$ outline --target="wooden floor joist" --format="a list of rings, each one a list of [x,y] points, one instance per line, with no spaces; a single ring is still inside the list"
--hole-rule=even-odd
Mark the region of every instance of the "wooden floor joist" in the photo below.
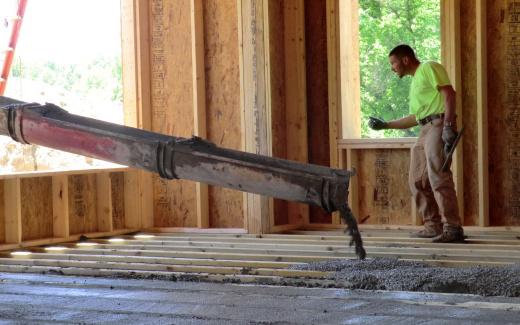
[[[293,231],[287,234],[252,235],[248,234],[196,233],[143,233],[139,236],[123,234],[113,238],[92,238],[86,241],[64,243],[46,247],[42,246],[19,249],[25,252],[16,254],[11,251],[0,252],[0,272],[45,272],[65,274],[101,276],[172,277],[179,279],[192,279],[216,281],[234,281],[244,283],[286,283],[299,280],[316,281],[323,285],[327,280],[328,272],[295,270],[290,267],[295,264],[324,261],[335,259],[356,259],[353,249],[348,246],[349,238],[340,232]],[[410,261],[422,261],[433,265],[454,267],[484,265],[504,265],[520,263],[520,232],[516,230],[503,230],[478,229],[467,231],[467,244],[434,244],[425,239],[410,238],[409,234],[412,229],[379,229],[370,227],[361,229],[368,258],[394,258]]]

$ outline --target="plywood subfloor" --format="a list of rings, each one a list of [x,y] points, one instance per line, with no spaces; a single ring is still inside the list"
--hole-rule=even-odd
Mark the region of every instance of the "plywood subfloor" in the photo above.
[[[13,257],[10,251],[0,252],[0,272],[24,272],[78,275],[169,278],[183,280],[199,280],[248,283],[280,283],[289,284],[293,281],[298,282],[302,279],[322,285],[328,272],[289,269],[291,265],[310,262],[356,258],[352,248],[348,247],[348,238],[340,232],[295,231],[290,234],[255,235],[239,234],[210,234],[164,233],[146,234],[149,238],[137,238],[133,235],[120,236],[116,238],[92,239],[85,242],[60,244],[63,250],[49,250],[44,247],[25,248],[31,255]],[[426,262],[433,265],[452,266],[501,265],[520,263],[520,232],[504,230],[467,231],[467,244],[432,244],[428,240],[409,238],[409,230],[368,229],[362,232],[368,258],[384,257]]]

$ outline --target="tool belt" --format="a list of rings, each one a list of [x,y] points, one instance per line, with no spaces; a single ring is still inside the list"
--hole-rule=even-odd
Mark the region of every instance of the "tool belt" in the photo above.
[[[423,126],[428,123],[433,121],[433,120],[442,118],[444,117],[444,113],[439,113],[441,114],[434,114],[427,116],[422,119],[418,120],[418,124],[422,126]]]

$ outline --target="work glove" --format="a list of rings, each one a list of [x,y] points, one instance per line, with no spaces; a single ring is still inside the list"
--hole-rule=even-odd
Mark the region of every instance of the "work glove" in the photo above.
[[[387,121],[386,123],[383,119],[375,117],[369,117],[368,124],[369,127],[374,130],[378,130],[385,129],[387,126]]]
[[[449,126],[444,126],[442,133],[442,139],[444,143],[444,150],[445,156],[447,156],[451,149],[457,137],[458,133],[453,127]]]

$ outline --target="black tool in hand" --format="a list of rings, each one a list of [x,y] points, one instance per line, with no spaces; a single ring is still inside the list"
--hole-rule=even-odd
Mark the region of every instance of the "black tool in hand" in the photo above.
[[[462,126],[450,149],[445,158],[445,160],[441,168],[441,171],[445,172],[448,171],[451,165],[452,157],[454,151],[459,141],[463,134],[464,128],[464,126]]]

